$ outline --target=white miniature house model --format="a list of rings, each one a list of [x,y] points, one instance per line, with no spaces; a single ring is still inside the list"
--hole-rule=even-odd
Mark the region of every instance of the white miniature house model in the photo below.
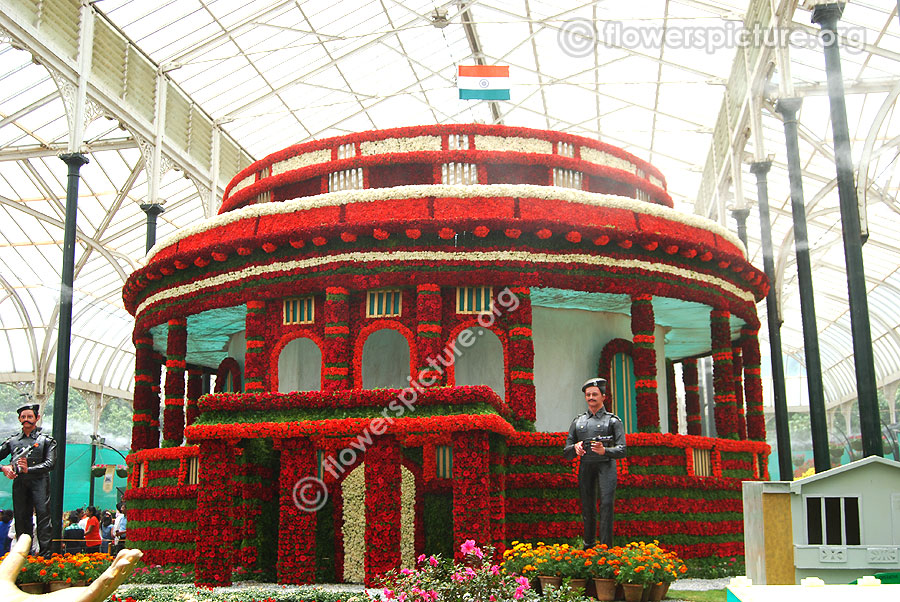
[[[900,463],[874,455],[794,482],[743,482],[746,566],[748,575],[755,584],[794,584],[806,577],[818,577],[827,583],[847,583],[864,575],[900,571]]]

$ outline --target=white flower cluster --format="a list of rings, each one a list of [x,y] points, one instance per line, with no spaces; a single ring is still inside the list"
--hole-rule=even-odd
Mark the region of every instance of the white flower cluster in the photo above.
[[[582,145],[580,155],[582,160],[598,165],[620,169],[632,173],[636,173],[637,167],[634,163],[600,150]]]
[[[401,506],[400,527],[400,568],[415,569],[415,502],[416,492],[415,479],[413,473],[405,467],[401,465],[401,483],[400,502]]]
[[[294,170],[309,166],[315,164],[329,162],[331,159],[331,149],[321,149],[323,150],[313,151],[294,156],[279,162],[273,164],[271,170],[271,175],[276,176]],[[232,195],[236,191],[232,191]]]
[[[372,189],[338,191],[276,203],[258,204],[227,212],[193,226],[178,231],[157,243],[146,256],[144,262],[149,262],[157,252],[188,237],[244,219],[273,215],[289,214],[313,208],[386,200],[436,197],[477,198],[504,197],[531,198],[566,201],[600,207],[622,209],[658,217],[711,232],[725,239],[744,252],[744,247],[738,236],[719,224],[701,216],[683,213],[668,207],[649,203],[626,197],[599,194],[573,189],[526,184],[448,185],[414,185]]]
[[[525,251],[470,251],[460,250],[455,252],[425,251],[400,251],[388,252],[378,251],[339,253],[328,255],[247,267],[243,269],[164,290],[148,297],[137,309],[138,316],[148,307],[158,302],[188,294],[193,294],[220,284],[258,278],[264,275],[272,276],[280,272],[307,269],[330,264],[347,263],[387,262],[391,263],[420,261],[432,263],[465,261],[474,262],[499,263],[509,261],[531,262],[539,264],[572,263],[602,267],[635,269],[654,274],[672,275],[707,285],[712,285],[747,302],[753,302],[754,295],[724,279],[699,273],[689,269],[644,260],[616,258],[586,253],[574,253],[560,254]]]
[[[507,137],[495,136],[475,135],[475,149],[486,151],[502,151],[543,154],[551,154],[553,151],[553,143],[548,141],[534,138]]]
[[[408,138],[390,138],[381,140],[361,142],[360,147],[361,155],[365,156],[395,153],[405,153],[427,151],[441,151],[441,137],[437,136],[419,136]]]
[[[241,190],[254,183],[255,183],[256,179],[255,173],[251,173],[235,185],[230,191],[229,196],[233,195]]]
[[[365,578],[365,466],[364,462],[350,472],[350,474],[342,481],[343,524],[342,528],[344,553],[343,570],[344,582],[363,583]]]

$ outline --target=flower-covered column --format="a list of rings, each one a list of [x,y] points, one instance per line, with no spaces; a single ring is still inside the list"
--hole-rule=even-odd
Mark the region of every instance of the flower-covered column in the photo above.
[[[733,381],[732,352],[730,336],[730,312],[726,310],[712,310],[711,315],[711,336],[713,359],[714,414],[717,434],[719,438],[737,439],[737,424]]]
[[[490,449],[489,460],[490,484],[490,513],[492,542],[497,556],[494,561],[500,562],[506,547],[506,523],[505,519],[506,507],[506,473],[505,469],[506,461],[506,442],[497,436],[488,437],[496,437],[496,441],[489,438]]]
[[[698,364],[697,359],[692,358],[683,360],[683,378],[685,393],[685,403],[687,434],[700,436],[702,432],[701,422],[698,374]]]
[[[195,579],[195,585],[218,586],[230,585],[233,567],[233,539],[234,531],[231,508],[232,480],[235,470],[233,442],[221,439],[211,439],[200,442],[199,459],[199,483],[197,489]]]
[[[265,319],[266,305],[264,301],[247,301],[246,328],[246,348],[244,374],[244,391],[248,393],[262,392],[266,390],[266,375],[268,371],[266,354]]]
[[[518,300],[517,306],[510,304],[509,323],[509,401],[510,409],[517,418],[532,421],[536,418],[535,386],[533,381],[534,367],[534,353],[532,333],[532,308],[529,287],[511,287],[510,291]]]
[[[276,449],[281,449],[281,466],[279,480],[279,512],[278,551],[276,568],[278,582],[284,584],[309,584],[315,581],[317,512],[327,494],[321,481],[317,479],[316,453],[312,443],[308,438],[291,438],[275,441]]]
[[[732,346],[733,381],[735,401],[735,409],[738,433],[738,437],[743,440],[747,439],[747,434],[744,410],[744,397],[743,390],[744,384],[743,373],[742,350],[740,345]]]
[[[458,560],[462,558],[460,547],[466,540],[473,540],[480,547],[490,540],[490,510],[489,506],[490,488],[488,434],[484,431],[456,431],[452,435],[453,453],[453,519],[454,549]]]
[[[758,334],[758,329],[742,329],[742,345],[745,380],[746,418],[748,438],[752,440],[765,441],[766,435],[760,367],[761,361]]]
[[[634,364],[638,430],[642,432],[659,432],[659,403],[657,393],[655,339],[654,332],[655,322],[651,295],[640,294],[632,295],[631,324],[633,339],[633,360]]]
[[[392,569],[399,569],[401,556],[400,547],[400,514],[401,468],[402,456],[399,443],[394,436],[381,436],[366,450],[365,461],[365,512],[366,518],[365,541],[365,582],[367,587],[374,587],[379,576]]]
[[[159,381],[159,370],[154,375],[153,368],[156,364],[152,347],[153,341],[148,331],[134,337],[135,353],[135,380],[133,398],[133,413],[132,450],[137,451],[157,446],[154,442],[151,446],[150,431],[151,412],[154,401],[158,407],[158,398],[154,394],[153,389],[154,381],[158,387]]]
[[[417,286],[416,309],[417,326],[416,337],[416,345],[418,352],[418,366],[419,372],[413,377],[418,379],[419,383],[426,387],[441,385],[445,382],[443,374],[429,365],[429,361],[437,358],[441,350],[442,332],[441,319],[442,303],[440,286],[436,284],[421,284]]]
[[[186,319],[172,319],[168,323],[168,330],[163,427],[163,447],[176,447],[182,444],[185,418],[184,410],[187,331]]]
[[[203,373],[202,369],[192,367],[188,369],[185,415],[185,426],[190,426],[196,419],[199,414],[197,402],[202,395],[203,383],[202,381]]]
[[[675,381],[675,377],[674,362],[670,360],[666,360],[667,386],[668,432],[674,434],[678,434],[679,423],[678,412],[677,395]]]
[[[323,352],[325,369],[324,380],[325,390],[330,391],[350,388],[349,367],[350,348],[349,343],[349,293],[347,289],[340,287],[327,287],[324,311],[325,317],[324,335],[326,340]]]

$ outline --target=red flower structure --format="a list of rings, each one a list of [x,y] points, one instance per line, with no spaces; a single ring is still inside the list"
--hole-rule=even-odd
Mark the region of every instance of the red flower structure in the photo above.
[[[349,449],[358,455],[342,474],[365,461],[365,581],[371,585],[380,573],[399,566],[401,555],[425,547],[423,508],[428,495],[452,497],[453,548],[470,539],[502,550],[509,540],[579,535],[575,464],[561,459],[562,433],[526,433],[542,418],[535,381],[536,345],[547,344],[546,322],[532,323],[563,304],[533,310],[531,300],[551,296],[627,301],[618,311],[631,317],[631,340],[613,339],[601,352],[598,373],[608,377],[611,356],[625,352],[634,359],[638,433],[628,433],[629,457],[619,463],[618,532],[666,536],[668,546],[687,557],[741,552],[740,479],[761,478],[766,456],[755,303],[768,292],[764,276],[747,261],[738,237],[713,222],[674,211],[662,174],[641,159],[607,144],[563,133],[495,125],[457,124],[378,130],[295,145],[261,159],[240,172],[227,186],[219,216],[172,235],[129,277],[123,289],[123,303],[135,317],[135,411],[128,499],[132,501],[134,539],[153,562],[196,561],[198,584],[228,584],[234,567],[273,567],[282,583],[310,583],[326,554],[340,579],[347,561],[359,562],[358,550],[344,550],[341,516],[358,512],[356,496],[343,497],[340,480],[324,464]],[[749,441],[700,438],[696,363],[684,362],[688,437],[660,433],[658,355],[666,346],[655,338],[654,308],[681,301],[711,307],[718,433],[735,438],[742,432],[736,410],[740,368],[732,354],[731,325],[744,327],[740,344]],[[407,389],[363,389],[370,335],[386,329],[401,333],[410,360],[398,369],[411,385]],[[450,361],[471,333],[490,333],[492,353],[502,354],[501,396],[484,386],[453,386],[473,377]],[[301,369],[318,368],[320,390],[276,394],[291,381],[281,372],[299,358]],[[305,511],[299,482],[321,475],[333,515]],[[191,445],[159,450],[160,369],[166,364],[164,445],[179,446],[183,435]],[[402,464],[413,476],[416,508],[400,509],[399,485],[410,486]],[[352,170],[360,189],[331,191],[332,175]],[[556,186],[555,169],[578,173],[579,189]],[[202,373],[216,371],[216,393],[200,397]],[[672,376],[667,393],[670,431],[678,428]],[[280,525],[274,549],[263,549],[261,537],[274,524]],[[247,347],[223,361],[223,349],[233,349],[243,330]],[[398,526],[409,509],[416,519],[412,533]],[[475,184],[453,183],[461,164]],[[165,359],[152,350],[167,329]]]

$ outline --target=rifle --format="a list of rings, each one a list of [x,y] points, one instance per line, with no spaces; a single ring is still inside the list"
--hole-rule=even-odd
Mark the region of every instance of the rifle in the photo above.
[[[11,454],[10,463],[13,469],[16,474],[21,474],[21,470],[18,464],[18,460],[22,458],[28,458],[33,448],[34,447],[30,445],[25,447],[20,448],[16,451]]]

